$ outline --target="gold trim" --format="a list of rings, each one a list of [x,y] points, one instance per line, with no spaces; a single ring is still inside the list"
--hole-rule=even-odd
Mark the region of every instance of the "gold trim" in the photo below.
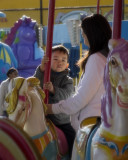
[[[107,131],[103,130],[105,129],[100,129],[100,133],[99,131],[100,136],[102,136],[112,140],[115,139],[113,140],[122,141],[120,142],[124,141],[124,142],[128,141],[128,136],[117,136],[112,134]]]

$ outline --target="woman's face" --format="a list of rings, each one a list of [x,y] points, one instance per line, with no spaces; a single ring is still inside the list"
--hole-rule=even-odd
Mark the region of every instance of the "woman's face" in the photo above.
[[[84,30],[81,30],[82,36],[84,40],[84,44],[89,47],[90,47],[90,45],[88,39],[86,35],[83,31]]]

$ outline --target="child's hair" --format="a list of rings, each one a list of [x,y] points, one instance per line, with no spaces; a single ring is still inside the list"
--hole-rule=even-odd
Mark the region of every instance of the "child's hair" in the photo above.
[[[99,14],[93,14],[93,15],[85,17],[86,18],[82,19],[81,27],[84,33],[87,37],[89,42],[90,47],[89,48],[88,56],[83,57],[83,59],[78,62],[79,66],[83,67],[82,68],[82,70],[84,70],[86,62],[90,55],[95,53],[99,51],[106,57],[108,56],[109,49],[108,46],[108,42],[111,37],[112,31],[110,26],[106,18],[103,16]]]
[[[67,55],[67,60],[69,57],[69,50],[65,47],[62,45],[55,45],[57,46],[53,46],[52,49],[52,53],[56,51],[58,51],[62,52]]]
[[[17,69],[16,69],[12,67],[12,68],[9,69],[6,74],[7,76],[8,78],[9,76],[9,75],[16,71],[18,73]]]

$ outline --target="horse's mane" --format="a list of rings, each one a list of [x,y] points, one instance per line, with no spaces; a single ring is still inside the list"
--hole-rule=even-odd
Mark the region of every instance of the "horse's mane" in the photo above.
[[[6,100],[8,103],[9,104],[7,109],[7,113],[10,114],[14,112],[15,111],[18,100],[18,93],[24,82],[24,78],[20,77],[14,81],[17,81],[15,83],[15,87],[13,88],[11,93],[9,93],[9,94],[6,98]]]
[[[124,70],[126,70],[128,67],[128,58],[127,54],[128,48],[128,42],[123,39],[119,39],[121,40],[118,40],[118,43],[116,47],[111,50],[108,56],[107,61],[104,72],[104,81],[105,93],[102,98],[101,101],[101,117],[103,122],[106,127],[110,127],[111,126],[108,121],[109,115],[111,119],[113,117],[112,112],[112,101],[111,90],[114,89],[116,89],[111,86],[110,78],[109,63],[110,57],[116,54],[119,54],[119,57],[123,63]],[[107,110],[108,110],[108,114],[107,115]],[[108,109],[107,108],[108,106]]]
[[[16,34],[20,26],[28,25],[35,26],[36,22],[37,21],[32,20],[31,18],[26,16],[22,16],[19,20],[15,22],[14,26],[12,27],[10,33],[8,35],[6,41],[5,39],[5,43],[9,45],[10,47],[15,39],[16,35]],[[38,36],[38,33],[37,34]]]
[[[11,92],[6,98],[6,100],[8,103],[9,104],[7,108],[7,113],[10,114],[14,112],[16,108],[18,102],[18,98],[20,90],[23,86],[23,85],[25,82],[25,78],[21,77],[18,77],[14,79],[15,83],[14,81],[15,85]],[[47,108],[43,100],[44,100],[45,96],[45,95],[43,91],[40,86],[40,82],[39,79],[38,79],[34,77],[30,77],[26,79],[29,86],[34,87],[37,91],[39,93],[44,109],[45,114],[47,109]],[[24,86],[24,90],[25,90],[27,86],[25,84]],[[11,84],[12,86],[12,83]]]
[[[39,79],[38,79],[34,77],[29,77],[28,79],[27,77],[27,82],[28,82],[30,86],[35,87],[36,87],[36,89],[38,92],[42,101],[42,103],[44,107],[44,113],[46,113],[47,107],[45,103],[44,104],[45,95],[43,91],[40,86],[40,82]]]

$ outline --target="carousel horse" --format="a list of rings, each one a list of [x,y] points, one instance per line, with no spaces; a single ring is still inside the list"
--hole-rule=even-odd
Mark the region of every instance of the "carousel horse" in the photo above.
[[[34,144],[31,138],[17,125],[13,123],[13,122],[6,118],[0,117],[0,160],[41,160],[41,156],[38,151],[36,146]]]
[[[101,102],[101,121],[99,117],[91,117],[84,120],[81,124],[77,134],[73,148],[73,155],[72,159],[75,160],[128,160],[128,127],[127,123],[128,115],[128,42],[123,39],[115,40],[110,39],[109,44],[110,52],[108,56],[107,61],[105,68],[104,75],[104,79],[105,93],[102,97]]]
[[[66,139],[62,131],[55,127],[51,121],[45,119],[45,112],[47,108],[46,107],[43,100],[45,98],[43,90],[40,88],[39,84],[40,84],[38,79],[34,77],[30,77],[26,79],[21,77],[18,77],[10,81],[9,88],[9,92],[6,98],[7,104],[8,102],[7,112],[9,116],[10,121],[11,120],[21,127],[22,127],[25,132],[32,138],[40,153],[43,159],[48,160],[68,160],[68,147]]]

